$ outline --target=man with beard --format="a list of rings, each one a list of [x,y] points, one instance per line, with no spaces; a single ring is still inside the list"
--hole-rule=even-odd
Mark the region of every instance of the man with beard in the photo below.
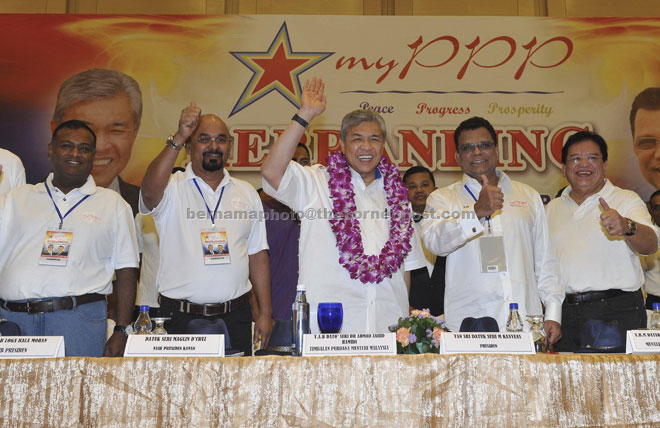
[[[225,123],[217,116],[210,114],[201,115],[201,109],[193,103],[182,111],[176,133],[169,136],[165,147],[149,166],[142,183],[140,199],[140,212],[153,215],[160,240],[161,257],[156,282],[160,294],[161,314],[172,318],[165,326],[169,333],[183,334],[189,321],[196,319],[223,319],[227,325],[232,346],[251,356],[252,347],[251,314],[248,296],[250,289],[254,288],[259,310],[255,322],[254,339],[266,347],[272,326],[269,262],[263,212],[258,194],[250,184],[230,176],[224,167],[231,150],[232,138]],[[175,173],[170,180],[170,173],[183,146],[192,159],[185,171]],[[229,256],[221,259],[204,258],[204,250],[210,244],[227,246]]]

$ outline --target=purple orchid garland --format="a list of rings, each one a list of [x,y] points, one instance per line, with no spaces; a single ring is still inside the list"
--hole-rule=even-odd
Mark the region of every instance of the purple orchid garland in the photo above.
[[[363,283],[380,283],[399,269],[406,255],[411,249],[411,239],[414,232],[406,189],[400,177],[397,167],[384,157],[380,161],[378,167],[383,176],[386,195],[390,218],[389,238],[378,256],[365,254],[361,234],[360,224],[356,216],[355,194],[348,163],[343,153],[338,152],[328,157],[329,188],[333,206],[333,216],[330,221],[340,255],[339,262],[349,272],[351,279],[358,279]]]

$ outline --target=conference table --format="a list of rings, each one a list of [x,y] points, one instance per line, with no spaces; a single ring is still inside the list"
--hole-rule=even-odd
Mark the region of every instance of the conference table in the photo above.
[[[321,428],[340,427],[624,427],[660,427],[660,355],[550,354],[528,355],[426,354],[389,356],[295,357],[272,356],[240,358],[99,358],[0,359],[0,383],[3,391],[0,403],[0,427],[299,427]]]

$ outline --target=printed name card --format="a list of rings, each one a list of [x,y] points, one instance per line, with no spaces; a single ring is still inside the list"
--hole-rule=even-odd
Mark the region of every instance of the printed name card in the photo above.
[[[138,335],[134,334],[129,336],[126,345],[124,355],[126,357],[148,356],[157,357],[169,357],[173,356],[180,357],[225,357],[224,335],[176,335],[172,334],[164,335]]]
[[[303,340],[303,356],[326,356],[349,355],[396,355],[396,350],[395,333],[369,334],[352,333],[350,334],[305,334]]]
[[[441,335],[440,354],[467,353],[500,353],[523,354],[535,354],[535,349],[533,341],[532,334],[528,332],[504,332],[482,333],[457,333],[445,332]]]
[[[651,354],[660,353],[660,330],[630,330],[627,332],[626,353],[631,354]]]
[[[0,358],[47,358],[64,357],[65,353],[64,340],[63,336],[0,336]]]

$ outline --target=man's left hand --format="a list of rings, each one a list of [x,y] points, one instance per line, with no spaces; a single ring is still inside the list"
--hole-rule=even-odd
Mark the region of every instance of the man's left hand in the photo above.
[[[546,333],[549,344],[553,344],[557,342],[562,337],[560,324],[558,322],[550,320],[544,321],[544,329]]]
[[[614,236],[624,236],[628,231],[628,219],[620,215],[616,210],[609,207],[605,200],[601,197],[599,201],[603,211],[600,217],[603,226],[609,235]]]
[[[119,357],[123,356],[127,340],[127,336],[121,332],[115,332],[106,343],[103,356],[106,357]]]
[[[273,321],[271,316],[263,315],[260,314],[255,322],[254,335],[253,343],[260,343],[260,349],[264,349],[267,347],[270,337],[273,326]]]

